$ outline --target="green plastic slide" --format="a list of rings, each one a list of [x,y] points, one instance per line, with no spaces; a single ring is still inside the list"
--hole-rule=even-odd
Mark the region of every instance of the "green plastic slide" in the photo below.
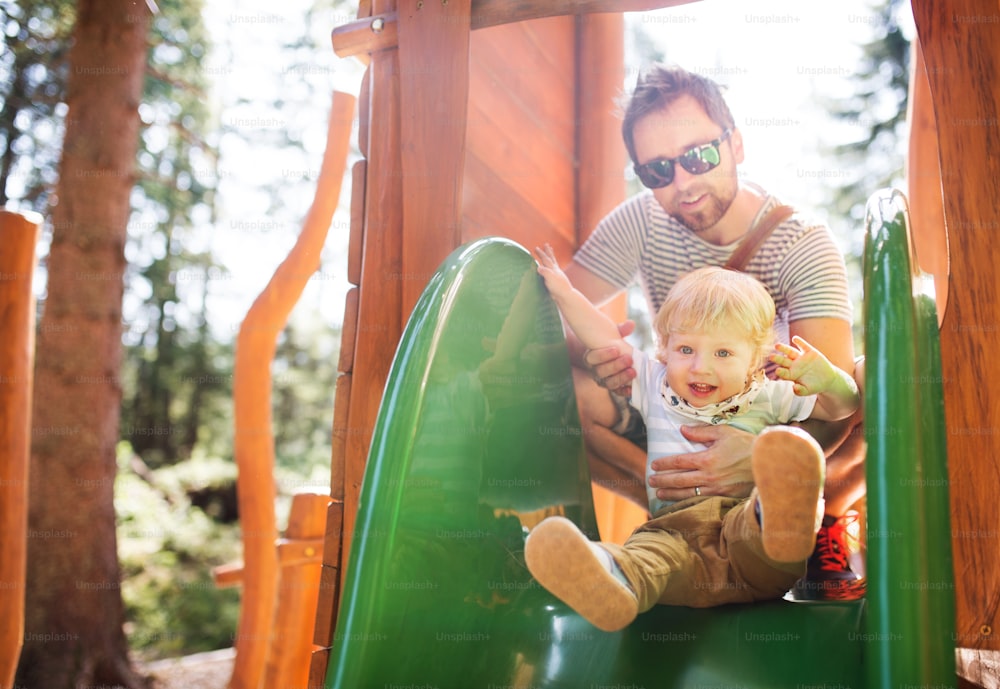
[[[910,235],[906,198],[899,191],[886,191],[869,199],[864,263],[866,376],[865,419],[868,526],[868,579],[867,674],[869,687],[955,687],[955,612],[944,408],[940,346],[932,277],[919,269]]]
[[[919,563],[900,562],[886,554],[874,595],[890,599],[889,588],[910,577],[915,583],[898,605],[877,601],[869,614],[865,602],[795,603],[786,601],[705,609],[658,606],[624,630],[612,634],[598,631],[534,582],[523,563],[523,541],[530,527],[546,515],[563,514],[597,539],[590,483],[560,319],[525,249],[505,239],[485,239],[458,248],[431,279],[403,334],[386,386],[370,452],[325,686],[346,689],[654,688],[671,687],[887,687],[897,664],[932,665],[933,674],[920,674],[911,684],[929,686],[925,677],[942,677],[940,687],[953,682],[954,666],[942,657],[953,652],[940,590],[918,581],[943,581],[951,559],[927,569],[925,537],[947,542],[947,504],[941,517],[940,495],[921,488],[919,502],[880,514],[876,528],[913,539]],[[885,669],[878,648],[895,643],[896,635],[921,640],[921,649],[888,654]],[[941,369],[919,345],[913,365],[938,373]],[[909,476],[914,464],[904,457],[884,470]],[[942,428],[940,417],[913,426],[918,431]],[[880,297],[913,305],[907,293]],[[937,522],[935,528],[911,526],[921,520]],[[869,388],[868,408],[881,408]],[[907,385],[935,377],[911,375]],[[924,340],[936,344],[936,324]],[[908,265],[893,265],[895,270],[909,276]],[[895,414],[891,395],[884,413]],[[919,412],[938,414],[928,403]],[[942,624],[929,635],[925,624]],[[871,475],[889,483],[878,468]],[[929,644],[942,653],[926,653]],[[899,397],[924,399],[908,392]]]

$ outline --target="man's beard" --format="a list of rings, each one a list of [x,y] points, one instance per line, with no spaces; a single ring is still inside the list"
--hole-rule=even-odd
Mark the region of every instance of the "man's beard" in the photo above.
[[[708,206],[694,213],[685,213],[679,210],[680,203],[677,204],[678,208],[674,213],[670,213],[670,216],[695,233],[699,233],[716,225],[731,206],[736,197],[735,193],[725,201],[711,192],[707,192]]]

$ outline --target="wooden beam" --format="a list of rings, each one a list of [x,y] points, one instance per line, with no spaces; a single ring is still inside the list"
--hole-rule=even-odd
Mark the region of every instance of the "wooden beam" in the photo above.
[[[0,210],[0,334],[0,407],[3,417],[0,427],[0,620],[0,687],[12,687],[23,644],[27,550],[28,472],[30,451],[35,319],[35,299],[31,290],[36,258],[35,249],[42,218],[34,213],[26,215]]]
[[[934,276],[935,299],[939,323],[943,322],[946,311],[948,288],[949,258],[942,194],[942,180],[937,126],[926,67],[918,38],[913,40],[911,54],[910,93],[907,118],[910,126],[907,167],[907,183],[911,230],[919,267]]]
[[[472,0],[470,26],[474,30],[503,24],[555,16],[645,11],[687,4],[698,0],[523,0],[516,2],[505,0]],[[394,48],[398,45],[398,12],[387,12],[349,22],[334,29],[332,33],[333,50],[340,58]],[[429,0],[424,7],[431,7]]]
[[[403,226],[402,271],[396,278],[402,282],[402,323],[406,321],[419,296],[439,265],[459,244],[469,85],[469,53],[471,0],[450,0],[446,3],[418,0],[401,0],[397,10],[402,19],[399,35],[400,93],[400,123]]]
[[[472,29],[478,29],[501,24],[555,16],[646,11],[687,4],[696,0],[474,0],[472,4]]]
[[[398,24],[396,11],[362,18],[337,27],[333,31],[331,37],[334,53],[341,58],[395,48],[398,44]]]
[[[576,74],[577,90],[577,126],[576,143],[578,160],[576,178],[576,229],[572,251],[582,244],[603,217],[626,198],[624,170],[628,159],[620,133],[620,122],[615,103],[625,77],[623,61],[624,49],[624,19],[620,16],[584,16],[577,20]],[[624,307],[619,315],[624,317]]]
[[[278,552],[279,566],[283,568],[322,563],[323,555],[324,538],[319,537],[307,540],[299,540],[279,539],[276,544]],[[243,581],[245,569],[243,563],[230,563],[212,568],[213,579],[217,588],[227,588],[240,586]],[[324,496],[327,500],[330,496]]]
[[[949,461],[956,600],[956,646],[981,651],[1000,651],[1000,516],[995,508],[995,488],[1000,470],[1000,403],[995,385],[988,383],[1000,377],[1000,315],[996,309],[1000,296],[1000,274],[996,267],[1000,252],[996,239],[1000,223],[1000,160],[995,153],[1000,147],[1000,27],[995,0],[991,4],[991,14],[980,0],[955,0],[945,5],[934,0],[912,0],[912,9],[924,58],[937,125],[945,217],[951,263],[948,303],[941,329],[941,345]]]
[[[273,688],[288,687],[305,687],[307,683],[321,577],[323,537],[330,498],[326,495],[311,493],[300,493],[293,496],[290,514],[285,536],[277,545],[279,560],[282,566],[279,585],[276,592],[277,603],[263,687]]]
[[[329,661],[329,648],[321,648],[314,651],[310,658],[309,679],[305,689],[324,689],[325,685],[324,680],[326,674]]]
[[[323,551],[323,564],[321,569],[316,618],[313,631],[313,644],[326,648],[332,644],[339,599],[339,585],[341,574],[341,554],[344,508],[343,502],[335,501],[327,507],[327,517],[325,529],[326,539]],[[325,673],[325,667],[319,677],[320,683]]]
[[[278,551],[279,563],[282,568],[322,563],[322,553],[325,539],[321,536],[311,538],[289,538],[279,539],[276,545]],[[324,504],[323,515],[325,520],[326,508]],[[328,502],[330,496],[323,496]]]
[[[346,422],[339,430],[344,441],[343,490],[343,562],[347,561],[369,445],[381,399],[381,393],[402,331],[401,310],[401,282],[390,277],[401,273],[402,185],[401,176],[399,122],[399,67],[397,51],[390,50],[373,55],[361,90],[369,102],[360,108],[371,119],[360,122],[359,135],[365,133],[359,147],[367,152],[364,209],[362,263],[357,306],[366,327],[357,327],[353,371],[363,372],[363,380],[350,386],[350,399]]]
[[[217,588],[229,588],[241,586],[243,582],[244,572],[244,567],[242,562],[237,563],[229,563],[212,568],[212,574],[214,583]]]
[[[348,282],[352,285],[360,285],[362,260],[364,218],[363,214],[364,206],[365,181],[367,174],[367,164],[365,160],[358,160],[352,168],[352,193],[350,211],[350,229],[347,270]]]

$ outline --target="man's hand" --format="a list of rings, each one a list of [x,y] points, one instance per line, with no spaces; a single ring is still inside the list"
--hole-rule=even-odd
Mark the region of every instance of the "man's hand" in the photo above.
[[[584,362],[591,372],[595,381],[602,386],[625,397],[631,397],[631,384],[636,375],[631,354],[622,355],[616,347],[606,347],[587,351],[583,355]],[[624,338],[633,332],[635,328],[635,322],[628,320],[618,325],[619,334]]]
[[[682,433],[689,441],[707,444],[706,450],[658,458],[652,462],[652,469],[656,472],[648,479],[651,486],[658,489],[657,496],[662,500],[680,500],[692,497],[697,494],[736,497],[747,497],[752,489],[752,474],[750,466],[751,449],[755,436],[748,432],[726,425],[681,426]]]

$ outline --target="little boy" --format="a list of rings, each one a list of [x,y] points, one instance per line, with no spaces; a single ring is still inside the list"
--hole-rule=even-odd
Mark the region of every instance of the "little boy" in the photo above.
[[[838,421],[856,411],[860,398],[853,378],[802,339],[793,337],[793,345],[779,344],[773,354],[774,303],[764,286],[750,275],[720,268],[701,268],[682,277],[670,291],[653,324],[658,343],[655,361],[622,340],[615,323],[572,287],[549,247],[536,249],[539,272],[562,315],[586,348],[614,347],[633,356],[637,375],[633,382],[632,402],[644,417],[648,431],[647,480],[653,458],[701,449],[680,435],[680,426],[693,423],[730,424],[756,434],[751,459],[754,487],[748,499],[702,496],[695,486],[692,497],[675,503],[659,500],[653,488],[647,488],[652,519],[639,527],[623,545],[590,542],[569,519],[551,516],[533,529],[525,543],[526,564],[538,582],[597,627],[607,631],[619,630],[657,603],[698,607],[780,598],[804,572],[823,513],[824,456],[818,444],[804,431],[784,424],[809,418]],[[777,381],[764,376],[767,360],[774,362]]]

